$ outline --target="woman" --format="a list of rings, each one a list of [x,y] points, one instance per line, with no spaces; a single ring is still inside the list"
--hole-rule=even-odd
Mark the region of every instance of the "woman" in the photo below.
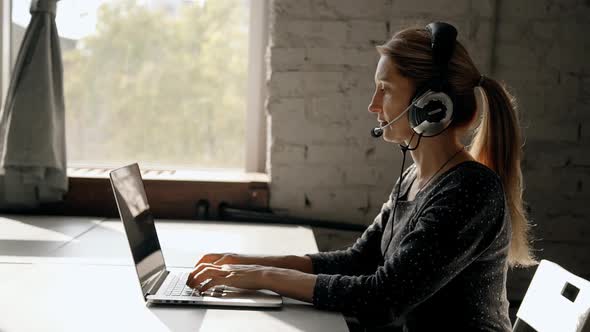
[[[223,284],[248,289],[270,289],[282,295],[313,303],[317,308],[335,310],[357,317],[366,325],[402,324],[405,331],[461,331],[466,330],[511,331],[506,290],[507,266],[534,264],[527,238],[527,221],[522,201],[521,140],[518,118],[510,96],[499,83],[480,74],[464,47],[453,38],[444,73],[439,72],[433,53],[431,29],[412,28],[400,31],[385,44],[377,47],[380,56],[375,75],[375,92],[368,108],[380,121],[384,141],[400,144],[404,153],[409,150],[414,163],[399,178],[389,199],[373,222],[352,247],[345,250],[298,256],[255,257],[231,254],[207,254],[198,262],[187,283],[193,288],[210,279],[200,290]],[[402,116],[420,98],[423,87],[437,79],[436,75],[444,76],[453,104],[453,119],[444,131],[432,137],[418,137],[417,145],[409,148],[416,133],[408,117]],[[477,117],[479,109],[481,120],[467,152],[460,141]],[[482,97],[478,107],[476,92]]]

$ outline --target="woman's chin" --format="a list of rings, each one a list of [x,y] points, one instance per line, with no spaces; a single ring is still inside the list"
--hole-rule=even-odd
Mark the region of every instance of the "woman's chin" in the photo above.
[[[402,132],[393,130],[390,129],[392,128],[387,128],[383,135],[383,140],[390,143],[403,144],[407,141],[410,136],[410,133],[409,135],[408,133],[406,137],[401,137],[399,136],[403,133]]]
[[[402,140],[396,137],[391,137],[387,135],[384,135],[383,138],[384,141],[391,143],[395,143],[399,144]]]

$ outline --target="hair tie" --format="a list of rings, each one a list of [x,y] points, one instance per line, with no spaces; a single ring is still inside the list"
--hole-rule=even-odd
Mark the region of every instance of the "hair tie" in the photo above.
[[[480,75],[480,78],[478,83],[477,86],[482,86],[482,84],[484,80],[486,77],[484,75]]]

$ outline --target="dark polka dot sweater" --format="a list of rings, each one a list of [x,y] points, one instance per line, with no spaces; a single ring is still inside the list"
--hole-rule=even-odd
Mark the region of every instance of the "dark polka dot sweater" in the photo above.
[[[390,196],[375,219],[353,246],[345,250],[309,254],[317,280],[314,290],[313,303],[316,308],[338,311],[356,317],[366,326],[402,326],[404,331],[511,331],[506,293],[507,257],[511,232],[509,215],[502,183],[496,173],[484,165],[474,161],[466,161],[456,165],[435,177],[411,202],[407,200],[408,189],[416,176],[415,163],[405,170],[394,221],[392,213],[397,193],[398,180]]]

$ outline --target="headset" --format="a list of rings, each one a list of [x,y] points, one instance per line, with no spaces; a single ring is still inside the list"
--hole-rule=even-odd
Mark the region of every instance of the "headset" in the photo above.
[[[383,133],[383,129],[400,119],[403,114],[407,112],[410,126],[414,133],[407,145],[400,144],[403,156],[397,193],[397,197],[391,218],[391,237],[384,252],[386,254],[393,237],[393,226],[397,204],[399,199],[406,155],[407,150],[416,150],[422,137],[432,137],[438,135],[448,128],[453,119],[453,101],[454,97],[447,79],[448,75],[448,64],[452,56],[456,42],[457,32],[456,28],[448,23],[440,22],[432,22],[426,26],[426,30],[430,33],[434,67],[436,72],[433,78],[417,89],[412,97],[410,105],[397,117],[383,126],[373,128],[370,133],[374,137],[380,137]],[[415,134],[419,134],[416,146],[412,148],[408,147]]]
[[[426,28],[431,34],[431,45],[433,52],[433,60],[435,68],[438,72],[433,79],[428,82],[421,89],[417,89],[415,95],[412,99],[411,107],[408,116],[411,128],[418,134],[424,137],[430,137],[438,135],[448,127],[452,121],[453,117],[453,100],[449,85],[447,81],[448,65],[454,49],[457,34],[457,30],[451,25],[443,22],[434,22],[427,25]]]

